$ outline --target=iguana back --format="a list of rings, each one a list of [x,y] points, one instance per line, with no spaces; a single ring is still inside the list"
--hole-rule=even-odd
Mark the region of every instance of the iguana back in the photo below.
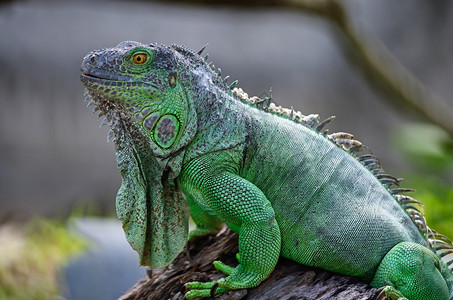
[[[389,190],[355,157],[314,129],[270,113],[251,108],[247,110],[249,136],[244,164],[239,174],[261,189],[272,204],[282,235],[282,244],[281,255],[306,265],[315,266],[336,272],[362,277],[370,281],[379,263],[387,252],[399,242],[408,241],[428,246],[427,242],[407,213],[401,207]]]

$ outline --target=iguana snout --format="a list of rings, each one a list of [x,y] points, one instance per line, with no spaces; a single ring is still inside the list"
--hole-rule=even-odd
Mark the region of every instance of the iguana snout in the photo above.
[[[140,110],[148,104],[160,102],[162,92],[169,85],[168,80],[168,75],[165,70],[161,68],[155,60],[155,49],[149,46],[135,42],[123,42],[115,47],[91,51],[84,57],[81,68],[81,80],[90,93],[105,99],[122,107],[129,111],[135,111]]]

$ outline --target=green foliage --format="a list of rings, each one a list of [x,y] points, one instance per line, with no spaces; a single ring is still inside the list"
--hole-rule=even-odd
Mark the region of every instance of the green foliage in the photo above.
[[[407,179],[413,187],[417,190],[416,199],[424,203],[424,208],[426,212],[425,216],[428,226],[445,235],[451,239],[453,239],[453,187],[448,186],[439,179],[434,176],[423,176],[409,175]]]
[[[109,208],[105,209],[100,203],[100,199],[94,197],[88,196],[84,196],[86,197],[81,197],[77,199],[77,200],[74,204],[70,213],[69,218],[78,218],[91,217],[112,218],[116,218],[116,210]]]
[[[452,185],[453,175],[453,143],[446,132],[439,128],[433,125],[416,123],[410,123],[402,126],[395,131],[394,140],[395,144],[402,155],[414,169],[412,173],[403,175],[406,180],[405,185],[418,190],[414,197],[423,203],[426,213],[425,217],[430,227],[452,239],[453,239],[453,189]]]
[[[452,174],[453,168],[453,143],[446,132],[434,125],[419,123],[409,123],[402,126],[395,131],[393,141],[399,150],[410,163],[410,165],[416,168],[420,172],[424,173],[429,172],[438,175],[442,175],[448,173]]]
[[[7,224],[0,227],[0,299],[50,299],[58,297],[58,282],[57,275],[62,266],[67,262],[69,258],[79,253],[86,248],[87,244],[85,240],[71,232],[67,230],[65,224],[61,222],[41,219],[32,221],[25,226]]]

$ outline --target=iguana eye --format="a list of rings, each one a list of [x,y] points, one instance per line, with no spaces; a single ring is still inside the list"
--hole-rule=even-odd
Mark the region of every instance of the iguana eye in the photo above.
[[[135,54],[132,59],[135,64],[142,64],[146,62],[148,58],[148,55],[144,53],[137,53],[139,54]]]

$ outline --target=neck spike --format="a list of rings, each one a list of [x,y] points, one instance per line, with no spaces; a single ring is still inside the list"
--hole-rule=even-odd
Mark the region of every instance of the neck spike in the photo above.
[[[226,84],[230,76],[228,75],[224,77],[223,82],[225,84]]]
[[[234,89],[238,83],[238,80],[236,80],[232,82],[229,87],[230,90]]]
[[[208,45],[208,44],[204,45],[197,53],[200,57],[201,55],[205,49]]]

